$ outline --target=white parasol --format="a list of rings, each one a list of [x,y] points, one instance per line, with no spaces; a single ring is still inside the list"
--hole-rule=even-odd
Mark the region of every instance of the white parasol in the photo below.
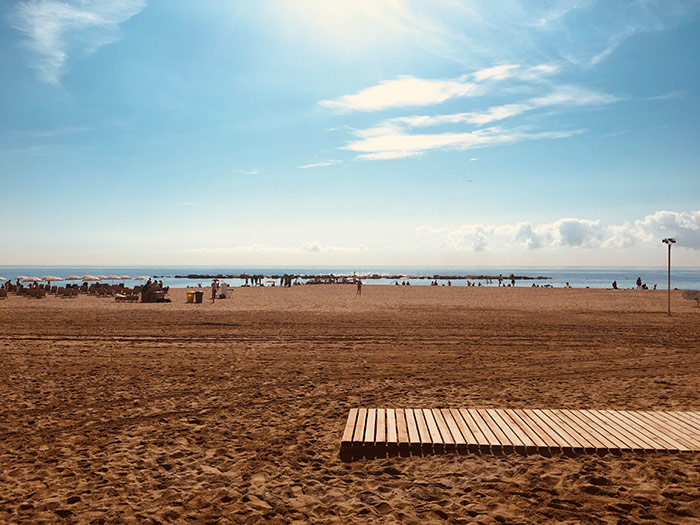
[[[37,283],[35,282],[40,282],[44,279],[37,277],[26,277],[21,280],[24,282],[32,282]]]
[[[42,277],[42,280],[48,282],[49,284],[53,281],[63,281],[64,279],[60,277],[56,276],[47,275]]]
[[[64,279],[67,281],[77,280],[80,280],[81,278],[80,276],[72,275],[67,277]]]
[[[99,281],[100,279],[101,278],[91,275],[85,275],[79,278],[83,281],[85,282],[94,281]]]

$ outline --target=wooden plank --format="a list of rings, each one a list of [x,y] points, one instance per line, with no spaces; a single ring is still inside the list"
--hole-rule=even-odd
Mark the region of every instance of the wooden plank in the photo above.
[[[510,411],[502,409],[490,409],[497,415],[498,415],[508,428],[518,439],[525,448],[525,453],[530,454],[535,453],[539,450],[536,444],[527,432],[525,432],[511,416]],[[505,429],[504,432],[508,432]]]
[[[549,446],[542,436],[539,434],[544,434],[540,428],[535,424],[529,421],[514,409],[507,409],[503,411],[520,427],[523,432],[525,432],[534,444],[538,452],[544,453],[549,452]],[[554,448],[556,448],[556,444],[553,444]]]
[[[556,421],[560,422],[563,428],[568,431],[568,434],[572,440],[579,444],[580,448],[574,448],[575,453],[581,452],[585,450],[589,450],[598,451],[603,453],[609,450],[610,441],[605,439],[591,429],[583,422],[566,413],[568,411],[562,410],[547,410]]]
[[[492,448],[496,447],[505,453],[511,453],[514,449],[514,445],[502,431],[499,426],[495,423],[485,411],[478,409],[468,409],[469,414],[481,430],[483,434],[488,440]]]
[[[661,444],[657,442],[645,433],[633,426],[628,424],[624,418],[620,418],[617,411],[609,410],[596,410],[596,413],[600,414],[606,418],[637,443],[642,449],[651,450],[656,449],[665,450]]]
[[[523,442],[523,438],[520,434],[513,431],[508,423],[502,419],[499,413],[494,409],[485,409],[487,410],[479,411],[486,421],[487,416],[492,423],[491,429],[497,434],[500,441],[504,435],[506,439],[516,452],[522,454],[527,453],[527,444]],[[497,429],[501,431],[501,435],[498,435]]]
[[[695,428],[700,431],[700,412],[686,411],[682,411],[680,412],[676,412],[682,414],[684,417],[693,422]]]
[[[396,421],[396,414],[394,408],[386,408],[387,422],[387,444],[390,446],[394,445],[398,446],[398,439]]]
[[[442,451],[444,446],[444,442],[438,428],[432,412],[430,409],[423,409],[422,411],[425,418],[428,429],[430,433],[431,439],[434,447],[437,447],[437,451]]]
[[[405,409],[409,443],[410,446],[413,451],[416,452],[420,451],[420,437],[417,429],[416,420],[416,410],[410,409]]]
[[[441,409],[441,413],[444,420],[450,432],[455,444],[455,446],[458,450],[463,451],[467,449],[467,442],[455,420],[453,415],[449,409]]]
[[[574,430],[571,422],[561,415],[553,413],[554,411],[542,409],[534,409],[532,413],[557,434],[562,443],[562,451],[566,453],[581,453],[587,446],[595,451],[595,446],[592,446],[589,441],[581,439],[579,430]]]
[[[399,446],[403,444],[408,445],[409,441],[406,422],[404,409],[396,409],[396,417],[397,435]]]
[[[659,424],[648,418],[640,417],[639,416],[636,411],[620,411],[620,416],[626,418],[631,424],[635,424],[664,444],[666,450],[673,452],[684,451],[688,451],[687,447],[673,438],[672,436],[664,432],[662,427]]]
[[[432,445],[431,437],[426,424],[425,419],[420,409],[416,409],[416,415],[417,433],[419,437],[416,442],[427,445]]]
[[[355,425],[357,420],[358,410],[357,408],[350,409],[348,417],[341,440],[341,446],[348,445],[352,442]]]
[[[587,418],[603,432],[609,436],[614,436],[622,445],[621,450],[642,451],[644,447],[639,446],[635,441],[619,431],[616,426],[612,425],[593,410],[581,410],[576,413],[583,418]]]
[[[542,442],[542,445],[547,451],[560,452],[562,444],[558,438],[557,434],[539,421],[534,415],[531,410],[516,409],[512,411],[527,425],[528,425],[531,430],[536,433],[539,438]]]
[[[657,411],[647,412],[648,417],[652,418],[664,425],[664,431],[671,434],[690,448],[694,450],[700,450],[700,436],[696,436],[693,432],[688,430],[680,424],[663,412]]]
[[[685,414],[680,412],[665,412],[666,415],[676,420],[680,424],[689,432],[700,437],[700,423],[696,423],[693,418],[689,414]]]
[[[639,416],[650,423],[655,425],[659,430],[659,432],[678,442],[691,450],[695,449],[695,445],[691,437],[687,436],[682,430],[679,430],[663,418],[659,417],[660,412],[654,411],[645,411],[639,412]]]
[[[375,440],[376,409],[371,408],[367,410],[367,415],[365,427],[364,444],[374,444]]]
[[[454,438],[442,414],[441,409],[433,409],[431,410],[444,444],[453,448],[456,443]]]
[[[378,444],[386,444],[386,410],[383,408],[378,408],[377,411],[377,417],[375,431],[376,434],[375,441]]]
[[[363,442],[367,410],[366,408],[360,408],[358,411],[358,417],[353,436],[353,443],[360,446]]]
[[[574,422],[586,429],[589,434],[599,440],[607,450],[611,451],[615,449],[622,451],[627,451],[631,450],[626,443],[618,439],[614,434],[610,434],[605,428],[601,428],[599,422],[592,421],[583,415],[584,411],[565,409],[557,412],[565,414]]]
[[[490,444],[473,421],[465,409],[450,409],[450,413],[452,414],[464,437],[469,450],[475,452],[480,450],[484,452],[490,451]],[[466,416],[461,413],[463,410]]]

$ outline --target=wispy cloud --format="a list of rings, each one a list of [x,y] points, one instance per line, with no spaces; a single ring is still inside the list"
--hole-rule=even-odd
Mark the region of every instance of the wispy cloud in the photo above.
[[[277,246],[265,244],[258,244],[235,246],[227,246],[205,247],[192,248],[187,251],[195,253],[228,254],[291,254],[314,253],[358,253],[367,251],[368,249],[365,245],[343,246],[324,244],[317,241],[312,241],[293,246]]]
[[[92,54],[104,45],[117,41],[119,25],[139,13],[145,6],[145,0],[95,0],[91,2],[76,0],[28,0],[17,3],[10,15],[13,26],[25,35],[24,43],[32,54],[30,65],[35,69],[42,80],[50,84],[58,85],[71,53]]]
[[[254,168],[252,169],[232,169],[233,173],[241,175],[247,175],[251,176],[259,174],[261,170],[258,168]]]
[[[331,160],[327,161],[324,161],[306,164],[304,165],[297,166],[297,168],[302,169],[316,168],[321,167],[325,167],[335,165],[339,163],[339,161],[335,160]]]
[[[536,132],[523,128],[505,129],[497,127],[493,127],[467,132],[455,132],[424,134],[409,134],[400,129],[388,127],[379,127],[358,132],[359,139],[348,144],[345,149],[359,153],[358,157],[362,159],[377,160],[396,159],[417,156],[431,150],[442,149],[450,149],[465,150],[501,144],[510,144],[529,140],[566,138],[582,133],[582,130],[545,131]]]
[[[440,103],[453,98],[466,96],[475,94],[477,86],[470,82],[454,80],[423,79],[410,76],[402,76],[394,80],[384,81],[377,85],[369,87],[351,95],[345,95],[333,100],[324,100],[318,103],[322,106],[337,110],[374,111],[403,106],[422,106]]]
[[[456,228],[446,228],[422,226],[415,231],[418,235],[437,241],[440,249],[451,251],[482,251],[490,248],[497,249],[523,248],[530,250],[561,248],[585,249],[590,248],[619,248],[626,249],[634,246],[658,244],[660,239],[665,236],[678,237],[678,247],[700,250],[700,210],[688,212],[659,211],[631,223],[603,225],[600,220],[573,218],[562,218],[549,223],[533,224],[529,220],[513,224],[466,224]]]

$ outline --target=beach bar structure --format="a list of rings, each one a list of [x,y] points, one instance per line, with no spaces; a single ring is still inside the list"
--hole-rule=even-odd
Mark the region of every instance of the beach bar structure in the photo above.
[[[700,452],[700,412],[664,411],[531,409],[381,408],[352,408],[349,413],[341,440],[340,456],[346,460],[397,455],[403,456],[448,453],[517,454],[564,454],[642,452]]]

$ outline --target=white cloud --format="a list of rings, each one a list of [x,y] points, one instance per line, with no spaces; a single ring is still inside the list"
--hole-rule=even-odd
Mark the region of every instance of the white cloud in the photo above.
[[[25,45],[33,54],[31,65],[36,70],[43,81],[52,84],[58,84],[62,73],[71,52],[91,54],[104,45],[117,41],[119,25],[139,13],[145,6],[145,0],[96,0],[89,2],[75,0],[71,1],[47,0],[27,0],[17,3],[10,16],[14,27],[26,35]]]
[[[437,104],[453,98],[475,95],[477,90],[476,84],[457,79],[448,80],[430,79],[423,79],[411,76],[402,76],[394,80],[384,81],[377,85],[366,88],[352,95],[345,95],[338,98],[319,102],[321,106],[337,110],[374,111],[405,106],[421,106]]]
[[[321,167],[325,167],[334,165],[338,164],[338,161],[334,160],[330,160],[332,161],[324,161],[297,166],[297,168],[302,169],[314,168]]]
[[[423,134],[408,134],[399,128],[385,127],[380,127],[357,132],[359,139],[349,143],[343,148],[358,153],[358,158],[371,160],[403,158],[420,155],[427,151],[439,149],[448,149],[465,150],[500,144],[510,144],[529,140],[565,138],[581,133],[581,130],[572,130],[549,132],[532,132],[523,128],[515,129],[504,129],[496,127],[492,127],[469,132],[462,132]]]
[[[259,174],[261,170],[259,168],[256,168],[252,169],[234,169],[233,172],[237,174],[245,175],[249,175],[251,176]]]
[[[417,234],[437,241],[442,249],[452,251],[482,251],[488,248],[499,249],[524,248],[530,250],[564,248],[582,249],[599,248],[625,249],[640,245],[658,245],[663,237],[676,237],[678,241],[677,246],[692,249],[700,249],[700,210],[688,212],[659,211],[631,223],[604,225],[598,220],[571,218],[562,218],[549,223],[536,224],[526,221],[513,224],[467,224],[454,228],[418,227]]]
[[[194,253],[217,254],[291,254],[314,253],[358,253],[367,251],[368,248],[364,245],[348,246],[340,246],[325,244],[316,241],[313,241],[294,246],[277,246],[265,244],[255,244],[239,246],[225,246],[192,248],[186,251]]]

